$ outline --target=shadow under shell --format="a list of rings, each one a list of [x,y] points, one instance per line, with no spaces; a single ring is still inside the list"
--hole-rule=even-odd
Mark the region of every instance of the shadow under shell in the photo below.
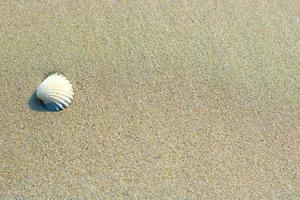
[[[65,106],[61,104],[61,106],[60,106],[56,103],[52,102],[50,103],[44,104],[45,108],[49,111],[52,112],[56,112],[64,110],[66,108]]]
[[[62,105],[60,106],[56,103],[52,102],[50,103],[44,104],[42,100],[39,99],[36,95],[36,91],[34,91],[28,101],[28,106],[33,110],[39,112],[56,112],[64,110],[62,108],[62,106],[65,110],[66,106]]]

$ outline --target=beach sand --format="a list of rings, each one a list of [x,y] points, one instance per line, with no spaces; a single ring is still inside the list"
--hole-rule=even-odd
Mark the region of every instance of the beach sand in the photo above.
[[[117,0],[104,2],[93,0],[64,1],[58,0],[9,0],[0,3],[0,199],[300,199],[300,59],[300,4],[297,0],[228,1],[127,1]],[[57,71],[65,74],[74,85],[75,97],[70,107],[62,112],[46,112],[33,95],[37,86],[49,73]]]

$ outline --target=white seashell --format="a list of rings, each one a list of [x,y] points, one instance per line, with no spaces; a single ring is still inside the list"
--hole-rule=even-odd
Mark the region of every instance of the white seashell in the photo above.
[[[54,73],[46,78],[38,87],[36,92],[36,96],[41,100],[42,100],[47,110],[54,111],[58,111],[63,110],[68,107],[71,103],[74,94],[73,90],[72,85],[68,79],[63,75],[62,74]]]

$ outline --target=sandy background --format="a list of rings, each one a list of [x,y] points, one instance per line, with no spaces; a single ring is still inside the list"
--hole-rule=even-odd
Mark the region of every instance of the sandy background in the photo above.
[[[182,1],[178,0],[158,1],[112,1],[78,0],[74,1],[50,0],[46,1],[28,0],[1,0],[0,8],[0,199],[238,199],[300,199],[300,4],[299,0],[225,1]],[[47,113],[32,97],[34,90],[47,74],[54,71],[62,72],[73,82],[76,96],[73,103],[65,112]]]

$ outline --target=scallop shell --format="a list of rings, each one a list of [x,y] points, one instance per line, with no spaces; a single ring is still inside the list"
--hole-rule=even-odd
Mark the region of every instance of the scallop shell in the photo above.
[[[74,94],[73,90],[72,85],[68,79],[63,75],[62,74],[54,73],[46,78],[38,87],[36,92],[36,96],[41,100],[42,100],[47,110],[52,111],[58,111],[63,110],[68,107],[71,103]]]

